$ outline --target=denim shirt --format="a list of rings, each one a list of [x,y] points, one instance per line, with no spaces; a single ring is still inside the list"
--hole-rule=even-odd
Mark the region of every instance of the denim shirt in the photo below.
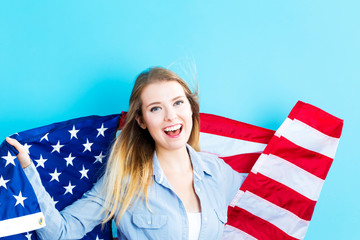
[[[151,210],[147,208],[145,201],[139,201],[133,206],[128,208],[117,227],[119,239],[184,239],[188,239],[188,222],[186,210],[181,200],[172,189],[159,163],[155,151],[153,159],[154,180],[148,189],[148,203]],[[220,239],[227,219],[228,206],[243,182],[245,177],[235,171],[221,159],[209,154],[197,152],[188,145],[187,147],[193,167],[195,191],[200,200],[201,208],[201,227],[199,239]],[[91,190],[85,193],[83,197],[59,212],[55,208],[49,195],[42,186],[40,178],[33,164],[24,170],[36,193],[41,209],[45,216],[47,226],[36,231],[40,239],[80,239],[95,226],[100,224],[105,215],[104,200],[101,191],[103,183],[101,178]]]

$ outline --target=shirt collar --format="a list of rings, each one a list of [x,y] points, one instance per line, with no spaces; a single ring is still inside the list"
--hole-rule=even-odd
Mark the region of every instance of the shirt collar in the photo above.
[[[186,146],[193,166],[194,178],[198,178],[201,181],[205,174],[212,176],[212,172],[202,159],[199,153],[194,150],[191,146],[187,144]],[[164,184],[165,175],[161,167],[156,154],[156,151],[154,151],[153,160],[153,168],[155,181],[156,181],[160,184]]]

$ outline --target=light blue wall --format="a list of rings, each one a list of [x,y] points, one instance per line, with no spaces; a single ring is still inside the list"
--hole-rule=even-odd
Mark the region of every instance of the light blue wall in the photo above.
[[[277,129],[298,99],[311,103],[345,120],[345,124],[337,155],[325,183],[307,234],[306,240],[333,239],[359,239],[360,211],[358,201],[360,197],[358,177],[360,166],[357,150],[359,146],[360,91],[360,2],[355,0],[333,1],[329,0],[303,1],[280,0],[270,1],[219,0],[145,1],[97,1],[93,0],[64,1],[8,1],[2,0],[0,6],[0,139],[15,132],[55,122],[88,115],[104,115],[127,110],[127,102],[134,79],[139,72],[150,66],[168,66],[189,80],[196,65],[201,97],[201,111],[221,115],[264,127]]]

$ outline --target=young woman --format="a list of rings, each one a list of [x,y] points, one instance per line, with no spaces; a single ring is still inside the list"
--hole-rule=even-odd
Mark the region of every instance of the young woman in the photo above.
[[[19,152],[18,158],[35,191],[42,211],[45,215],[47,226],[36,231],[40,239],[80,239],[94,227],[100,223],[104,223],[114,218],[117,226],[119,239],[220,239],[226,222],[228,205],[244,180],[242,176],[217,157],[199,152],[199,106],[196,94],[192,93],[184,81],[172,71],[161,68],[151,68],[138,76],[131,94],[126,122],[119,136],[112,147],[104,175],[89,192],[85,193],[83,197],[60,212],[56,210],[49,195],[42,186],[40,178],[24,147],[14,139],[6,138]]]

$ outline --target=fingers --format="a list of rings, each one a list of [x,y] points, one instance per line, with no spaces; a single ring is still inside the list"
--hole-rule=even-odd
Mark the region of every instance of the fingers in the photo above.
[[[15,139],[8,137],[6,137],[6,141],[11,145],[16,148],[17,151],[20,152],[26,151],[25,150],[25,149],[22,144],[21,144]]]
[[[6,140],[9,144],[16,148],[16,149],[19,153],[17,156],[18,159],[23,169],[29,166],[32,162],[28,153],[25,147],[15,139],[7,137]]]

